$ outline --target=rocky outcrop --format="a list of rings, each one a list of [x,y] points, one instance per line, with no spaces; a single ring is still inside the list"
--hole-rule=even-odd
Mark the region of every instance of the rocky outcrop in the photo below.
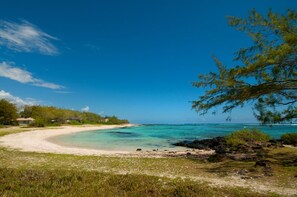
[[[194,149],[215,150],[216,155],[222,155],[219,157],[210,158],[210,159],[215,161],[220,160],[225,157],[226,157],[230,158],[234,160],[245,161],[254,161],[261,158],[266,154],[265,147],[276,148],[281,147],[283,146],[281,141],[279,140],[271,140],[268,142],[261,143],[257,142],[252,143],[248,143],[245,145],[239,145],[235,147],[230,147],[228,146],[224,137],[214,137],[216,138],[199,140],[189,141],[183,141],[176,143],[172,144],[176,146],[181,146]]]
[[[187,141],[184,141],[172,144],[178,146],[189,147],[187,148],[202,149],[207,150],[211,149],[216,151],[216,153],[223,154],[225,153],[227,147],[226,146],[226,141],[224,137],[216,137],[211,139],[195,140],[191,142]]]

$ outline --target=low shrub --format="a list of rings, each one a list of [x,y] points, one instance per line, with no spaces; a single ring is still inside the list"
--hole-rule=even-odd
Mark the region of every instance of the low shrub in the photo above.
[[[36,119],[35,120],[35,121],[28,125],[31,127],[44,127],[48,124],[47,123],[44,119],[38,118]]]
[[[287,133],[281,136],[281,140],[282,140],[284,144],[292,145],[297,146],[297,133]]]
[[[226,141],[226,144],[230,147],[235,147],[247,145],[254,145],[260,143],[268,142],[270,138],[268,134],[262,132],[257,129],[242,129],[244,130],[239,130],[232,133],[225,137]]]
[[[67,123],[70,125],[81,125],[83,124],[76,120],[71,120],[71,121]]]
[[[52,123],[51,123],[45,126],[61,126],[62,124],[58,122],[54,122]]]

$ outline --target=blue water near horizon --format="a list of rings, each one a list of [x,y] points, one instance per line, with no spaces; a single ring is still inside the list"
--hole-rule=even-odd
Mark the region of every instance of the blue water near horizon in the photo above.
[[[177,147],[171,144],[180,141],[188,141],[198,139],[204,139],[227,135],[233,131],[245,128],[256,128],[268,134],[275,139],[279,139],[284,133],[293,132],[297,132],[297,125],[273,125],[271,126],[255,124],[232,124],[193,124],[171,125],[144,125],[133,127],[106,130],[88,131],[68,135],[58,136],[52,139],[56,143],[68,146],[72,146],[96,149],[105,150],[135,151],[138,147],[144,150],[150,150],[157,149],[161,150],[182,149],[181,147]]]

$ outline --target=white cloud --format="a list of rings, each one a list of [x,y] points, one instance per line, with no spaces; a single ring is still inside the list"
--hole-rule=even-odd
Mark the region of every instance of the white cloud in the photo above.
[[[10,93],[3,90],[0,90],[0,99],[4,99],[10,101],[12,103],[13,103],[19,107],[21,107],[27,105],[36,105],[37,103],[37,101],[33,99],[25,99],[25,100],[15,96],[11,95]]]
[[[42,54],[50,55],[54,55],[59,53],[57,48],[51,43],[51,40],[56,40],[58,39],[47,34],[32,24],[26,21],[21,21],[20,23],[16,23],[2,20],[0,20],[0,45],[5,46],[12,50],[20,52],[38,52]]]
[[[82,108],[81,111],[86,112],[88,112],[90,108],[88,107],[90,106],[86,106]]]
[[[48,88],[53,89],[60,89],[64,88],[63,86],[56,84],[44,81],[33,77],[32,73],[29,72],[20,68],[14,66],[14,63],[8,62],[0,62],[0,77],[4,77],[20,82],[20,83],[29,84],[36,86]]]

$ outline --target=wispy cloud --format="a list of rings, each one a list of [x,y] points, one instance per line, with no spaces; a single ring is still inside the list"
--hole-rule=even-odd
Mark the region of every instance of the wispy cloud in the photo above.
[[[4,99],[10,101],[12,103],[13,103],[19,107],[21,107],[27,105],[36,105],[38,102],[36,100],[28,98],[26,99],[22,99],[18,97],[11,95],[10,93],[3,90],[0,90],[0,99]]]
[[[86,106],[82,108],[81,111],[86,112],[88,112],[90,108],[88,107],[90,106]]]
[[[29,84],[36,86],[43,87],[51,89],[60,89],[64,88],[63,86],[53,83],[47,82],[43,80],[33,77],[32,73],[17,67],[15,67],[13,62],[0,62],[0,77],[4,77],[20,82],[20,83]]]
[[[20,52],[38,52],[42,54],[49,55],[55,55],[59,53],[57,48],[50,41],[58,39],[44,32],[36,26],[24,20],[19,23],[12,22],[8,21],[0,20],[0,46],[5,46],[12,50]]]

